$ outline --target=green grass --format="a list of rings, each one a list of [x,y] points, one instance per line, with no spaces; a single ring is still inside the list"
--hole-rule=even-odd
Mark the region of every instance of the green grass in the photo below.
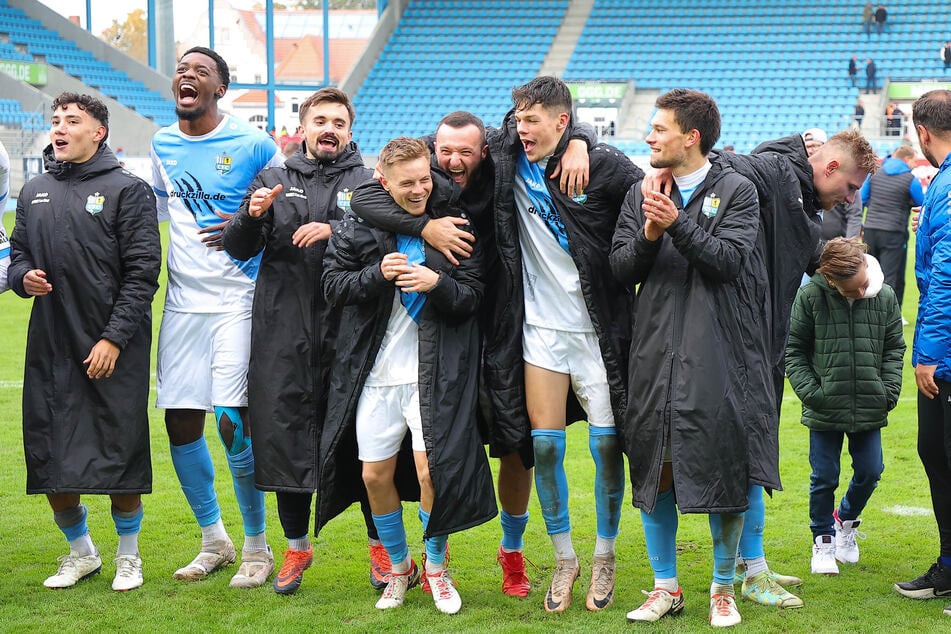
[[[528,568],[534,589],[527,600],[501,596],[499,569],[494,559],[501,531],[497,521],[451,537],[453,569],[465,604],[462,612],[450,618],[437,613],[429,596],[413,589],[402,609],[381,613],[372,607],[378,594],[369,587],[365,531],[356,508],[332,522],[315,542],[315,561],[296,596],[280,597],[268,587],[243,592],[227,587],[233,568],[194,585],[175,581],[171,573],[196,555],[200,534],[183,497],[171,464],[160,410],[150,411],[155,492],[144,498],[146,514],[140,541],[146,584],[134,592],[119,594],[109,589],[114,570],[111,560],[117,541],[105,496],[87,496],[91,533],[105,558],[102,574],[67,591],[49,591],[42,586],[43,579],[55,571],[56,557],[67,551],[43,496],[26,496],[19,412],[26,326],[31,303],[6,292],[0,299],[0,488],[0,631],[238,632],[297,631],[415,631],[423,628],[450,631],[506,632],[552,631],[615,632],[651,629],[658,632],[707,632],[707,597],[712,565],[710,536],[705,516],[681,516],[679,572],[687,601],[685,615],[640,628],[626,622],[625,613],[640,604],[652,582],[638,513],[626,503],[618,543],[617,603],[601,613],[589,613],[583,608],[594,536],[593,471],[583,423],[569,428],[567,457],[575,547],[582,559],[582,576],[575,588],[573,606],[563,615],[547,615],[540,605],[553,567],[552,550],[534,497],[524,551],[539,569]],[[944,601],[912,601],[894,594],[892,583],[919,575],[932,563],[937,553],[937,532],[931,513],[927,482],[916,453],[915,385],[910,368],[906,368],[902,399],[883,434],[886,471],[864,515],[861,563],[842,567],[837,579],[809,575],[811,539],[808,523],[808,435],[798,421],[800,404],[788,389],[781,428],[782,472],[785,489],[767,500],[766,553],[774,569],[807,578],[800,591],[806,607],[785,612],[741,601],[742,629],[760,632],[879,632],[938,631],[951,623],[942,613]],[[218,472],[217,484],[226,525],[240,548],[240,522],[221,446],[208,425],[209,442]],[[270,543],[277,553],[285,548],[272,494],[267,496]],[[407,503],[405,516],[414,553],[422,550],[414,505]],[[913,278],[909,278],[905,314],[911,321],[916,300]],[[899,516],[892,510],[898,506],[923,508],[923,516]],[[156,298],[155,325],[160,320],[162,296]],[[843,484],[849,473],[849,458],[843,457]],[[910,344],[912,327],[904,331]]]

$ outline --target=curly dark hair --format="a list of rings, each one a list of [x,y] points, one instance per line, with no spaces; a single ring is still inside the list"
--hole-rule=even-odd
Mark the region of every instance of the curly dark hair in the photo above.
[[[86,112],[100,123],[106,130],[106,134],[102,140],[108,139],[109,125],[109,114],[107,106],[100,100],[90,95],[70,92],[62,92],[53,100],[51,109],[53,113],[60,108],[74,103],[81,110]]]

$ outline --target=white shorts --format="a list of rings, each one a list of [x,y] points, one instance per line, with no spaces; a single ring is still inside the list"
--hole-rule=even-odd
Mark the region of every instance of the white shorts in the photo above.
[[[418,383],[391,386],[364,386],[358,402],[356,416],[356,434],[358,445],[358,458],[364,462],[376,462],[389,459],[398,453],[407,429],[411,432],[413,450],[417,452],[425,452],[426,448],[422,433]]]
[[[596,333],[560,331],[527,324],[523,324],[523,360],[527,363],[551,371],[569,375],[572,389],[586,413],[589,425],[600,427],[615,427],[609,385]]]
[[[214,407],[243,407],[247,405],[247,375],[250,353],[251,311],[231,313],[190,313],[165,311],[159,332],[157,371],[157,409],[189,409],[213,411]]]

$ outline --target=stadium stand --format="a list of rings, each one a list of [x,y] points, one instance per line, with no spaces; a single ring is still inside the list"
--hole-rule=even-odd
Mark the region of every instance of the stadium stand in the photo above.
[[[125,73],[115,70],[107,63],[97,59],[89,52],[81,49],[74,43],[57,32],[46,28],[38,21],[31,18],[19,9],[9,6],[6,0],[0,0],[0,38],[6,40],[0,48],[0,58],[28,61],[44,61],[48,64],[56,66],[106,95],[161,125],[166,125],[176,120],[173,103],[156,92],[147,88],[142,82],[132,80]],[[0,123],[7,122],[0,117]]]
[[[451,110],[467,109],[482,117],[487,124],[498,125],[511,103],[511,87],[527,82],[536,75],[557,32],[569,4],[569,0],[539,0],[528,3],[517,0],[422,0],[409,3],[398,25],[375,65],[353,99],[359,118],[353,135],[365,154],[374,155],[391,138],[402,134],[418,136],[432,132],[441,117]]]
[[[861,2],[838,0],[813,5],[796,0],[734,0],[728,3],[717,0],[596,0],[562,77],[569,82],[630,82],[636,90],[656,93],[680,86],[708,91],[719,103],[724,122],[720,145],[733,144],[739,152],[749,152],[761,141],[819,126],[831,132],[848,127],[864,81],[865,58],[876,60],[879,87],[897,79],[942,78],[938,51],[951,23],[951,3],[931,0],[898,0],[888,3],[889,19],[886,34],[866,36],[861,29]],[[496,126],[510,104],[510,88],[535,77],[554,39],[570,3],[564,0],[525,2],[498,0],[412,0],[388,42],[354,99],[361,119],[354,133],[364,152],[372,156],[392,135],[429,133],[442,115],[453,109],[469,109]],[[646,154],[647,115],[631,138],[611,140],[629,154]],[[851,55],[859,56],[859,86],[852,87],[845,68]],[[867,101],[868,121],[873,123],[880,98]],[[875,144],[889,150],[895,139],[876,142],[874,130],[865,130]]]
[[[879,87],[886,79],[934,77],[942,75],[937,52],[951,22],[951,2],[904,0],[888,2],[889,18],[886,34],[867,38],[861,29],[861,3],[839,0],[814,5],[794,0],[734,0],[728,3],[711,0],[671,0],[660,4],[651,0],[597,0],[565,72],[565,81],[633,81],[635,86],[665,91],[678,86],[708,91],[719,103],[723,119],[721,142],[735,145],[738,152],[748,152],[761,141],[817,127],[832,131],[848,127],[860,88],[851,87],[846,71],[848,59],[854,54],[860,59],[859,86],[864,86],[864,59],[871,58],[877,63]],[[626,151],[637,154],[646,152],[644,143],[631,143]]]

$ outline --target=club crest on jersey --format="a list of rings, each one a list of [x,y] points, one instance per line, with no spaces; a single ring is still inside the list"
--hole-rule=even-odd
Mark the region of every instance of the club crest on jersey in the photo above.
[[[231,156],[227,154],[221,154],[215,156],[215,168],[222,176],[230,172],[232,168],[233,160]]]
[[[345,212],[349,211],[351,208],[351,200],[353,192],[347,189],[345,189],[337,193],[337,204],[338,208]]]
[[[87,201],[84,209],[90,214],[95,215],[99,213],[103,210],[105,197],[98,192],[97,192],[87,197]]]

